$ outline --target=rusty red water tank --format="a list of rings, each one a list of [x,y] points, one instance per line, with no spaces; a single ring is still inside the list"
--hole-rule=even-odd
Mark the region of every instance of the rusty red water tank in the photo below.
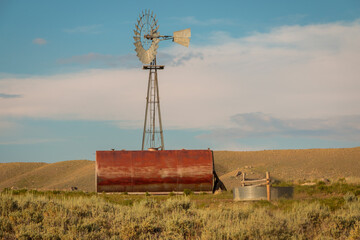
[[[189,189],[193,191],[213,191],[213,155],[211,150],[172,150],[150,151],[96,151],[96,192],[179,192],[185,189]]]

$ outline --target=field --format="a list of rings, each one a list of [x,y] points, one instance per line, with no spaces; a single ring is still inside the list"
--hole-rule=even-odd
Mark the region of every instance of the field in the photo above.
[[[360,239],[360,233],[360,186],[350,184],[340,181],[328,186],[321,182],[314,186],[295,186],[295,199],[290,200],[247,202],[233,202],[231,193],[227,192],[215,195],[209,194],[188,195],[176,196],[172,195],[160,196],[116,194],[103,194],[76,192],[21,190],[4,189],[0,196],[0,239],[7,239],[336,239]]]
[[[95,165],[94,161],[84,160],[75,160],[71,161],[64,161],[50,164],[46,163],[0,163],[0,189],[13,187],[14,188],[43,189],[48,189],[69,190],[70,188],[75,186],[82,191],[94,191],[95,177]]]
[[[248,178],[264,178],[266,170],[270,172],[273,179],[289,182],[297,183],[314,182],[322,180],[336,181],[341,178],[345,178],[347,182],[356,183],[360,183],[360,147],[354,148],[330,149],[310,149],[288,150],[275,150],[253,151],[242,152],[216,151],[214,153],[215,168],[220,178],[229,189],[239,185],[239,180],[235,177],[238,171],[245,172]]]
[[[244,152],[214,151],[215,169],[229,191],[216,194],[193,194],[186,190],[183,195],[152,195],[147,193],[142,195],[114,194],[94,194],[94,161],[82,160],[66,161],[54,163],[0,163],[0,239],[360,239],[360,147],[343,149],[277,150]],[[293,185],[295,189],[294,199],[273,201],[239,202],[233,201],[231,189],[240,184],[240,179],[236,176],[239,171],[245,173],[248,178],[263,178],[265,171],[270,171],[275,186]],[[71,187],[77,187],[80,191],[69,191]],[[314,185],[302,185],[309,182]]]
[[[220,178],[229,190],[238,185],[240,180],[235,177],[238,171],[245,172],[248,178],[263,178],[266,171],[270,171],[273,179],[281,181],[300,183],[320,180],[325,178],[331,181],[336,181],[344,177],[348,183],[360,183],[360,147],[355,148],[327,149],[285,150],[245,151],[214,151],[215,170]],[[0,163],[0,189],[7,188],[21,188],[51,190],[68,190],[72,187],[76,187],[80,190],[85,191],[95,191],[95,165],[94,161],[84,160],[74,160],[54,163]]]

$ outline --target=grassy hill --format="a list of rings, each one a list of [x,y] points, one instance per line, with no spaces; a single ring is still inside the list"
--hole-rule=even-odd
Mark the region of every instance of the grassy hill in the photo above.
[[[44,163],[4,163],[0,164],[0,173],[4,173],[0,182],[0,188],[10,187],[21,188],[51,189],[59,189],[63,190],[70,189],[73,185],[84,191],[94,191],[95,187],[95,174],[94,176],[95,168],[94,161],[82,160],[74,160],[72,161],[64,161],[50,164]],[[20,173],[14,174],[18,169]]]
[[[349,182],[360,183],[360,147],[355,148],[327,149],[311,149],[289,150],[275,150],[253,151],[236,152],[230,151],[215,151],[214,154],[215,167],[218,174],[226,186],[231,188],[239,184],[240,179],[235,178],[238,171],[245,172],[247,177],[252,178],[264,178],[266,170],[271,173],[271,177],[279,180],[286,181],[301,182],[319,180],[326,178],[333,182],[340,178],[344,178]]]
[[[291,181],[300,182],[325,178],[332,180],[336,180],[340,178],[345,178],[349,182],[355,182],[360,183],[360,147],[354,148],[330,149],[281,150],[249,151],[214,151],[215,168],[218,174],[225,184],[229,189],[238,185],[240,180],[236,176],[238,171],[245,172],[248,177],[253,178],[263,177],[266,171],[270,171],[273,178],[285,181]],[[52,189],[66,190],[74,186],[83,191],[95,191],[95,166],[94,161],[82,160],[74,160],[72,161],[64,161],[50,164],[46,163],[0,163],[0,189],[7,187],[23,188]]]
[[[31,171],[40,167],[46,165],[46,163],[40,163],[32,162],[28,163],[16,162],[14,163],[1,163],[0,166],[0,183],[1,183],[8,180],[8,179],[13,178]]]

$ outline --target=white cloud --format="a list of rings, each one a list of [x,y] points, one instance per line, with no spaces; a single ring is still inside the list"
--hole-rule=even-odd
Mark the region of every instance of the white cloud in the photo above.
[[[10,89],[16,89],[25,97],[19,98],[7,99],[7,103],[4,101],[0,102],[0,116],[45,118],[56,119],[67,119],[128,120],[132,120],[140,115],[134,108],[144,97],[140,93],[145,93],[146,81],[142,81],[145,73],[138,69],[138,73],[124,70],[93,70],[75,74],[66,74],[53,76],[24,78],[21,79],[11,78],[4,79],[0,81],[0,86]],[[139,90],[139,94],[135,93]]]
[[[47,41],[45,39],[41,38],[37,38],[33,40],[33,44],[42,45],[48,44],[47,43]]]
[[[213,130],[210,134],[205,134],[198,137],[208,139],[237,139],[253,137],[259,138],[270,137],[306,137],[326,139],[352,141],[360,141],[360,115],[344,116],[321,118],[282,119],[271,116],[272,115],[256,112],[258,113],[245,113],[232,116],[231,119],[235,124],[235,126],[231,128],[225,128]]]
[[[303,26],[285,26],[266,33],[257,33],[245,38],[232,38],[221,33],[215,33],[214,43],[203,46],[191,46],[187,49],[180,46],[164,49],[158,55],[158,64],[168,63],[163,71],[159,71],[159,78],[161,105],[164,128],[192,128],[213,129],[239,127],[230,117],[238,114],[257,112],[269,113],[276,119],[332,119],[338,116],[360,115],[360,69],[357,64],[360,57],[360,22],[339,23]],[[62,119],[117,120],[122,127],[133,127],[143,120],[148,73],[140,69],[124,69],[90,70],[79,73],[40,77],[19,78],[6,76],[0,82],[0,89],[5,92],[12,92],[14,88],[24,98],[12,98],[0,102],[0,116],[28,117]],[[114,61],[114,56],[90,54],[65,60],[61,63],[69,63],[93,61]],[[270,128],[275,126],[264,121],[258,123]]]
[[[93,67],[97,68],[108,67],[123,69],[124,68],[135,68],[133,67],[141,68],[141,63],[138,58],[135,54],[119,55],[115,55],[94,53],[90,52],[90,53],[82,55],[78,55],[68,58],[58,59],[57,64],[80,64],[89,67]],[[170,50],[170,53],[160,52],[157,56],[161,61],[161,62],[167,66],[179,66],[185,64],[188,60],[196,58],[202,59],[203,57],[202,53],[197,51],[185,52],[180,52],[176,55],[173,50]]]

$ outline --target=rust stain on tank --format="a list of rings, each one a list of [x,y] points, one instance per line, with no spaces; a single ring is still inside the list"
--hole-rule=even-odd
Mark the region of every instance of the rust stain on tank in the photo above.
[[[189,188],[193,191],[212,191],[213,185],[213,155],[211,150],[173,150],[151,151],[96,151],[96,188],[97,192],[161,192],[182,191]]]

